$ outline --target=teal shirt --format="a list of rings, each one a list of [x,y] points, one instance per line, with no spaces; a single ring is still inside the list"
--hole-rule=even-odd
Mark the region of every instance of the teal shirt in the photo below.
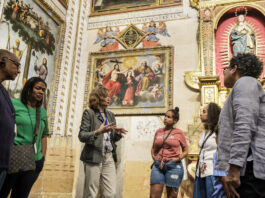
[[[14,143],[16,145],[24,145],[33,144],[33,141],[36,123],[36,109],[29,107],[25,106],[21,101],[20,99],[12,99],[12,102],[15,109],[15,116],[17,131],[17,135],[15,136]],[[37,151],[35,155],[35,161],[40,160],[43,156],[41,152],[42,148],[41,143],[41,139],[44,133],[45,134],[49,134],[48,123],[47,118],[47,114],[45,109],[41,107],[40,110],[40,124],[38,133],[36,141]]]

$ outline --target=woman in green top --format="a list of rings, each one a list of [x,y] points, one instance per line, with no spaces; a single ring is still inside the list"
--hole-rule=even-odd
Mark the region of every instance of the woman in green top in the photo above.
[[[39,108],[40,110],[40,121],[38,134],[36,140],[36,144],[37,150],[35,154],[36,168],[34,171],[21,172],[12,174],[7,174],[3,187],[0,193],[0,198],[6,198],[12,189],[11,198],[27,198],[33,185],[37,179],[42,169],[43,168],[47,145],[47,135],[49,132],[48,128],[47,115],[45,109],[41,107],[43,99],[44,94],[46,90],[46,84],[44,80],[38,77],[32,77],[26,82],[24,87],[21,93],[21,99],[12,99],[12,102],[15,109],[16,125],[17,129],[16,136],[14,141],[14,145],[25,145],[32,144],[34,136],[36,123],[36,109]]]

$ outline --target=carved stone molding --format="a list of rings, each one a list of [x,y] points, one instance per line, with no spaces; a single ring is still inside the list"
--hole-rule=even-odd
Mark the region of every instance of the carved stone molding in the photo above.
[[[184,14],[182,5],[177,7],[174,7],[164,8],[153,10],[147,10],[143,11],[126,13],[114,15],[94,17],[88,18],[88,24],[87,29],[96,29],[101,27],[112,26],[128,25],[131,24],[144,23],[152,21],[162,21],[178,19],[185,18],[188,16]]]
[[[211,21],[206,21],[208,22],[201,23],[201,42],[200,40],[201,46],[202,58],[201,65],[202,63],[201,67],[203,68],[205,76],[209,75],[213,75],[214,55],[214,35],[213,22]]]

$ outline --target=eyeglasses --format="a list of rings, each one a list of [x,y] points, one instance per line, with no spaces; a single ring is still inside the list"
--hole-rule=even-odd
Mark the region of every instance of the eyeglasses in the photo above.
[[[7,59],[13,63],[15,66],[16,64],[17,69],[20,69],[21,65],[20,63],[8,57],[4,57],[1,59]]]

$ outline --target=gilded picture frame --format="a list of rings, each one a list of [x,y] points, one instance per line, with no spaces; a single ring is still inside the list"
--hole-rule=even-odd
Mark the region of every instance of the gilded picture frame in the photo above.
[[[182,0],[133,0],[135,1],[127,0],[90,0],[91,9],[90,12],[90,16],[94,16],[110,14],[121,13],[131,11],[136,11],[148,9],[159,8],[167,6],[180,5],[182,5]]]
[[[117,115],[160,115],[165,113],[165,111],[172,107],[172,95],[173,85],[172,80],[173,76],[173,62],[172,58],[173,54],[173,47],[167,46],[165,47],[158,47],[146,49],[141,49],[123,50],[112,52],[99,52],[91,53],[90,55],[86,79],[84,104],[84,108],[88,108],[89,94],[96,86],[105,86],[109,91],[109,96],[112,100],[108,108]]]

